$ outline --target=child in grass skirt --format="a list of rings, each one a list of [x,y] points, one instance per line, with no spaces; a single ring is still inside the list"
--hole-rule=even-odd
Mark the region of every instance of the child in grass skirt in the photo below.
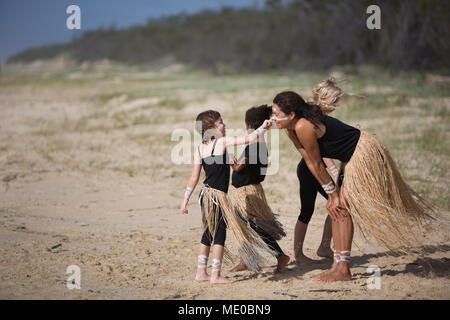
[[[263,136],[259,136],[256,142],[248,145],[233,168],[231,195],[233,205],[236,211],[249,222],[249,224],[258,234],[273,252],[278,261],[277,267],[273,273],[282,273],[290,259],[283,251],[275,240],[279,240],[286,235],[281,224],[269,206],[267,202],[263,188],[261,184],[265,177],[268,161],[268,155],[267,146]],[[272,112],[271,106],[263,105],[262,106],[250,108],[246,113],[245,119],[247,130],[256,130],[265,120],[270,119]],[[240,264],[231,270],[231,273],[248,269],[242,258]]]

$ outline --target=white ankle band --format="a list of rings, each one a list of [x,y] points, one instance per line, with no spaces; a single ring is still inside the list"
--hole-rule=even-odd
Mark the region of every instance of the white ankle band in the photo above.
[[[350,260],[350,256],[340,256],[338,261],[336,262],[349,262]]]
[[[337,262],[349,262],[350,260],[350,255],[350,251],[341,251],[341,254]],[[346,254],[347,252],[349,255],[344,255],[342,254]]]
[[[199,255],[198,258],[198,268],[203,269],[201,268],[206,268],[207,264],[207,259],[208,257],[204,255]]]
[[[339,260],[340,254],[338,250],[332,249],[331,249],[333,252],[333,258],[334,256],[333,260],[337,262],[339,262]]]
[[[221,260],[217,259],[213,259],[212,268],[212,272],[219,272],[221,268]]]

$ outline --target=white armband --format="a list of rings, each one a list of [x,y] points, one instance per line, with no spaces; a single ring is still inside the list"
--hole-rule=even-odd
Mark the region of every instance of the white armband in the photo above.
[[[189,187],[187,187],[185,193],[185,198],[188,198],[189,199],[191,194],[193,190],[193,188]]]
[[[337,176],[339,172],[335,165],[334,165],[329,168],[329,169],[331,173],[335,176]]]
[[[327,184],[326,185],[322,185],[322,187],[327,194],[331,194],[336,191],[336,189],[333,181],[331,181]]]

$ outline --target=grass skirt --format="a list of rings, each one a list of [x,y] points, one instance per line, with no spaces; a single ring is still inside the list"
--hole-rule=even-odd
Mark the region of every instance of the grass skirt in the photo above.
[[[237,188],[231,186],[231,190],[230,194],[233,206],[242,216],[248,219],[252,219],[254,223],[268,234],[275,240],[279,240],[286,235],[281,223],[277,219],[278,215],[274,214],[267,202],[264,191],[261,184],[251,184]]]
[[[203,232],[205,232],[208,227],[214,240],[215,237],[215,231],[219,223],[219,206],[222,211],[222,216],[229,230],[230,230],[237,247],[238,253],[242,258],[249,269],[253,271],[260,271],[262,267],[266,262],[264,257],[259,253],[265,251],[273,255],[273,253],[255,231],[249,225],[246,220],[234,211],[229,201],[226,193],[219,190],[204,186],[202,190],[203,196],[202,210]],[[225,260],[232,260],[232,256],[227,248],[225,248]]]
[[[361,130],[361,136],[354,152],[349,162],[344,166],[343,195],[345,199],[345,205],[351,214],[355,224],[360,230],[366,240],[370,234],[381,245],[393,251],[410,251],[404,248],[417,246],[418,235],[413,227],[420,227],[426,219],[432,218],[433,208],[403,180],[393,160],[388,151],[374,135],[365,131]]]

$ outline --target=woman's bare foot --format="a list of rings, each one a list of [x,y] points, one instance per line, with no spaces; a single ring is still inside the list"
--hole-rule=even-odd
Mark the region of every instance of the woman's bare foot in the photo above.
[[[341,268],[336,268],[336,270],[325,275],[321,278],[318,280],[325,282],[345,281],[350,281],[352,278],[351,272],[348,270]]]
[[[310,278],[315,279],[320,279],[329,274],[330,273],[335,272],[337,264],[335,263],[334,262],[330,269],[324,271],[319,274],[311,276],[310,277]]]
[[[248,270],[248,269],[243,260],[241,259],[240,263],[229,271],[230,272],[236,272]]]
[[[297,264],[307,263],[308,264],[316,264],[320,262],[312,259],[305,256],[306,255],[301,254],[301,255],[294,256],[296,255],[291,256],[291,259]]]
[[[211,276],[206,273],[197,273],[195,279],[197,281],[210,281],[211,277]]]
[[[330,247],[322,246],[320,246],[317,251],[317,255],[321,257],[330,258],[332,259],[333,257],[333,252]]]
[[[273,272],[273,274],[276,274],[283,273],[286,267],[290,260],[290,257],[288,256],[283,254],[276,260],[278,260],[278,264],[276,269]]]
[[[217,276],[215,277],[211,277],[210,282],[212,284],[226,284],[235,282],[235,280],[232,280],[221,276]]]

